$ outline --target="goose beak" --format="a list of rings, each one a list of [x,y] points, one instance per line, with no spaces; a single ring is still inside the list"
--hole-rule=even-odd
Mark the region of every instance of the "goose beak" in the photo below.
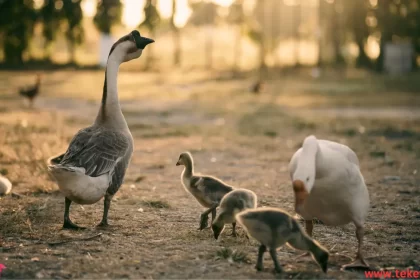
[[[302,208],[304,203],[306,199],[309,194],[305,187],[304,182],[300,180],[296,180],[292,182],[293,186],[293,189],[295,193],[295,211],[298,212]]]
[[[135,43],[137,48],[139,49],[143,49],[149,44],[155,42],[153,39],[145,38],[147,37],[142,37],[138,31],[137,30],[133,30],[131,33],[131,35]]]
[[[180,161],[177,161],[176,166],[177,166],[181,165]]]

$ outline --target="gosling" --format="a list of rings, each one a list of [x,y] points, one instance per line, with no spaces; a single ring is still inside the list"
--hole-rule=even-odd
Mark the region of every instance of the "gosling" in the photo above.
[[[220,212],[212,224],[212,229],[214,234],[214,238],[217,240],[219,236],[223,231],[226,223],[232,223],[232,231],[231,236],[235,237],[237,236],[236,229],[236,221],[235,216],[239,213],[248,209],[253,209],[257,207],[257,197],[255,193],[249,190],[245,189],[237,189],[225,195],[221,201],[220,206]]]
[[[194,175],[194,165],[192,155],[188,152],[184,152],[179,157],[176,166],[183,165],[184,169],[181,175],[181,181],[187,192],[191,193],[202,206],[208,209],[200,215],[200,223],[199,230],[201,230],[208,227],[208,217],[211,212],[212,215],[212,224],[216,215],[216,208],[218,207],[223,196],[235,189],[219,179],[210,176]]]
[[[309,251],[314,259],[326,274],[327,270],[327,266],[329,255],[328,251],[316,241],[307,235],[295,219],[287,213],[280,209],[272,208],[260,208],[258,209],[248,210],[237,214],[236,218],[239,223],[245,228],[249,235],[256,239],[261,244],[259,248],[256,269],[259,271],[263,270],[263,256],[267,248],[269,248],[269,252],[274,264],[276,273],[281,273],[282,269],[277,258],[276,249],[286,243],[292,247],[301,250]]]

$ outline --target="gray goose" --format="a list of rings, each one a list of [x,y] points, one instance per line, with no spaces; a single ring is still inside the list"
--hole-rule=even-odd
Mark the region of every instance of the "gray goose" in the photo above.
[[[65,208],[63,229],[83,229],[72,222],[69,216],[70,207],[72,202],[83,204],[94,204],[104,196],[104,209],[102,221],[98,226],[108,226],[108,212],[112,198],[121,186],[133,152],[133,139],[120,107],[117,88],[117,76],[120,64],[140,57],[144,48],[155,41],[141,36],[139,32],[135,30],[119,39],[112,47],[110,51],[106,68],[102,100],[96,120],[92,125],[79,131],[73,138],[66,152],[58,156],[53,157],[48,160],[48,170],[56,180],[60,189],[65,197]]]
[[[268,247],[269,252],[274,264],[276,272],[281,273],[282,269],[277,258],[276,249],[286,243],[291,246],[300,250],[309,251],[325,273],[327,272],[327,268],[329,255],[328,251],[316,241],[306,234],[302,228],[295,219],[281,209],[271,208],[259,208],[241,212],[237,214],[236,219],[246,230],[248,234],[257,240],[261,244],[259,248],[256,269],[259,271],[263,270],[263,256]]]
[[[212,213],[212,224],[216,215],[216,209],[219,205],[224,195],[225,195],[235,189],[219,179],[210,176],[198,175],[194,175],[194,165],[192,156],[189,152],[185,152],[180,155],[176,164],[177,166],[182,165],[185,167],[181,175],[181,181],[186,191],[192,194],[202,206],[208,209],[201,214],[199,230],[201,230],[208,227],[208,215]]]
[[[232,223],[232,236],[235,237],[237,236],[236,231],[236,221],[235,216],[239,213],[248,209],[252,209],[257,207],[257,198],[256,194],[252,191],[245,189],[235,189],[227,194],[223,197],[220,203],[220,211],[218,215],[212,224],[212,228],[214,235],[215,239],[217,239],[224,229],[226,223]]]

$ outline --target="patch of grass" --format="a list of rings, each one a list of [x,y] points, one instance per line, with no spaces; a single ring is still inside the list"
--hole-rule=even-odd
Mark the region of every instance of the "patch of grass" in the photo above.
[[[170,204],[164,201],[156,200],[143,200],[143,203],[149,207],[154,208],[163,209],[167,209],[171,208]]]
[[[371,151],[370,154],[370,156],[376,158],[380,158],[378,157],[384,158],[386,154],[384,151]]]
[[[8,174],[8,170],[6,168],[2,168],[1,170],[0,168],[0,175],[6,176]]]
[[[267,130],[269,131],[265,131],[264,134],[265,136],[274,138],[275,137],[277,136],[277,132],[275,131]]]
[[[411,211],[415,212],[420,213],[420,207],[418,206],[411,206]]]
[[[402,129],[402,130],[392,127],[389,126],[383,129],[373,130],[369,132],[369,135],[374,136],[383,136],[389,139],[399,139],[414,138],[419,136],[417,132],[412,130],[406,129]]]
[[[405,141],[401,143],[399,143],[393,146],[394,149],[399,150],[403,150],[411,152],[414,151],[413,144],[414,143],[410,142]]]
[[[225,248],[219,249],[216,253],[216,258],[219,259],[225,259],[229,261],[240,263],[240,262],[245,263],[249,263],[250,261],[246,253],[245,253],[241,251],[233,250],[229,248],[223,247]]]

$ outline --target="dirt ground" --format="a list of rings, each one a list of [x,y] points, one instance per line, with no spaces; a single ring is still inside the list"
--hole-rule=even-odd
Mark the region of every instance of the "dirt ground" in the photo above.
[[[180,153],[188,150],[193,154],[197,172],[214,175],[237,187],[247,188],[257,192],[260,206],[282,207],[293,214],[293,194],[287,169],[289,160],[306,136],[312,134],[349,145],[358,154],[370,194],[371,206],[366,224],[365,251],[372,269],[420,269],[420,112],[419,77],[395,79],[380,77],[347,76],[316,80],[306,77],[281,76],[268,80],[263,94],[253,95],[247,90],[253,80],[245,77],[234,79],[221,75],[193,73],[158,73],[150,74],[121,72],[119,88],[124,112],[135,140],[135,150],[124,184],[113,200],[109,215],[111,227],[107,230],[94,228],[102,217],[103,203],[82,206],[73,204],[70,214],[74,222],[89,229],[76,232],[61,230],[65,200],[47,173],[46,159],[65,150],[74,133],[91,122],[97,113],[103,82],[103,72],[78,72],[64,71],[44,74],[42,93],[33,110],[25,108],[15,91],[18,85],[32,83],[34,73],[0,72],[0,172],[8,177],[21,197],[10,196],[0,197],[0,262],[7,266],[2,275],[5,279],[42,278],[204,278],[212,279],[313,278],[350,279],[365,277],[361,271],[340,271],[340,267],[354,257],[357,245],[353,225],[332,228],[316,223],[313,236],[331,252],[329,272],[325,275],[311,258],[293,260],[300,253],[286,247],[278,249],[278,258],[286,272],[278,275],[273,274],[273,265],[267,253],[264,272],[255,272],[258,243],[254,240],[248,241],[240,227],[238,239],[226,235],[231,231],[229,225],[219,241],[215,241],[210,230],[198,231],[199,214],[205,210],[183,188],[180,181],[181,167],[175,165]]]

